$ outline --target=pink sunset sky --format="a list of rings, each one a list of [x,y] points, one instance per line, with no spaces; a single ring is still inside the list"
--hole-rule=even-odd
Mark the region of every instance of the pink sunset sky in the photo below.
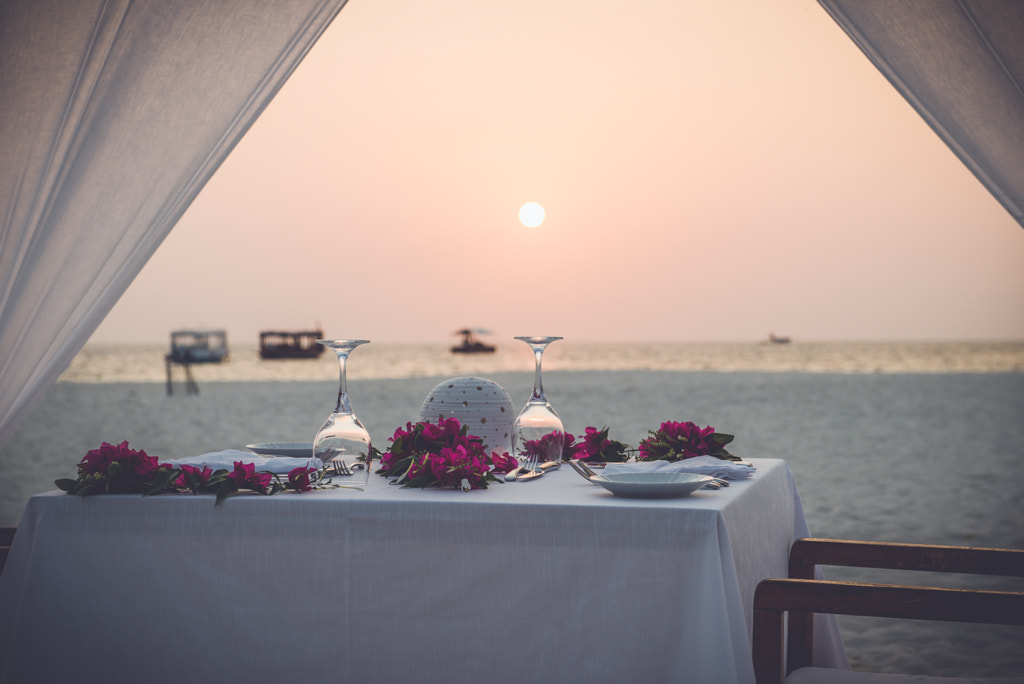
[[[194,327],[224,328],[232,341],[255,343],[260,329],[306,329],[319,323],[329,337],[360,337],[379,342],[450,342],[454,330],[467,326],[488,327],[499,341],[526,334],[561,335],[576,341],[740,341],[766,338],[770,330],[800,340],[1024,340],[1024,232],[813,0],[682,2],[677,0],[601,1],[351,0],[201,194],[92,338],[92,342],[165,342],[171,329]],[[536,229],[521,225],[518,208],[531,200],[544,206],[547,219]]]

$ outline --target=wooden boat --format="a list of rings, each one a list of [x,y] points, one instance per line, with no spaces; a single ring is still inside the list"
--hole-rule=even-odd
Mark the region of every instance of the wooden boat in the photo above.
[[[317,343],[317,339],[323,339],[323,332],[320,330],[291,332],[287,331],[265,331],[260,333],[260,357],[264,359],[310,359],[319,357],[324,351],[325,347]]]
[[[487,331],[477,331],[470,329],[461,329],[454,334],[462,336],[462,342],[458,345],[451,347],[451,353],[492,353],[496,351],[496,347],[485,343],[479,340],[475,335],[478,332],[483,333]]]
[[[229,355],[226,332],[222,330],[180,330],[171,332],[171,347],[166,361],[186,365],[208,363],[219,363],[227,359]]]

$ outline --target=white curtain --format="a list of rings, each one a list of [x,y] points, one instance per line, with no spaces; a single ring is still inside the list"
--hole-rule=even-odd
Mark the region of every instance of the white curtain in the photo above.
[[[224,159],[347,1],[343,0],[0,0],[0,443],[67,366]]]
[[[1015,219],[1024,227],[1024,0],[818,0],[860,48]]]

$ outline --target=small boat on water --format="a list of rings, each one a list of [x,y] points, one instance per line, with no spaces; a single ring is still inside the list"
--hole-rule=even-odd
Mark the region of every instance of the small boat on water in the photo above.
[[[460,344],[451,347],[451,353],[492,353],[496,351],[496,347],[483,342],[476,337],[476,333],[487,334],[486,330],[461,329],[454,334],[462,336],[462,340]]]
[[[259,352],[262,359],[311,359],[319,357],[324,351],[325,347],[317,343],[317,339],[323,339],[323,333],[320,329],[309,331],[265,331],[260,333],[260,348]]]
[[[773,333],[770,333],[769,338],[769,342],[773,344],[787,344],[791,342],[791,339],[788,337],[783,337],[777,336]]]
[[[171,332],[171,347],[166,361],[184,365],[210,363],[219,363],[226,360],[229,355],[226,330],[180,330]]]

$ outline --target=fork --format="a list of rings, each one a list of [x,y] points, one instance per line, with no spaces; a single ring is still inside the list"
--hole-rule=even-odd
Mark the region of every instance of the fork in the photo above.
[[[533,472],[537,469],[538,463],[538,455],[535,453],[531,453],[526,455],[519,473],[525,475]]]
[[[351,469],[346,464],[343,458],[340,457],[336,457],[327,463],[328,475],[337,476],[350,476],[353,474]]]

